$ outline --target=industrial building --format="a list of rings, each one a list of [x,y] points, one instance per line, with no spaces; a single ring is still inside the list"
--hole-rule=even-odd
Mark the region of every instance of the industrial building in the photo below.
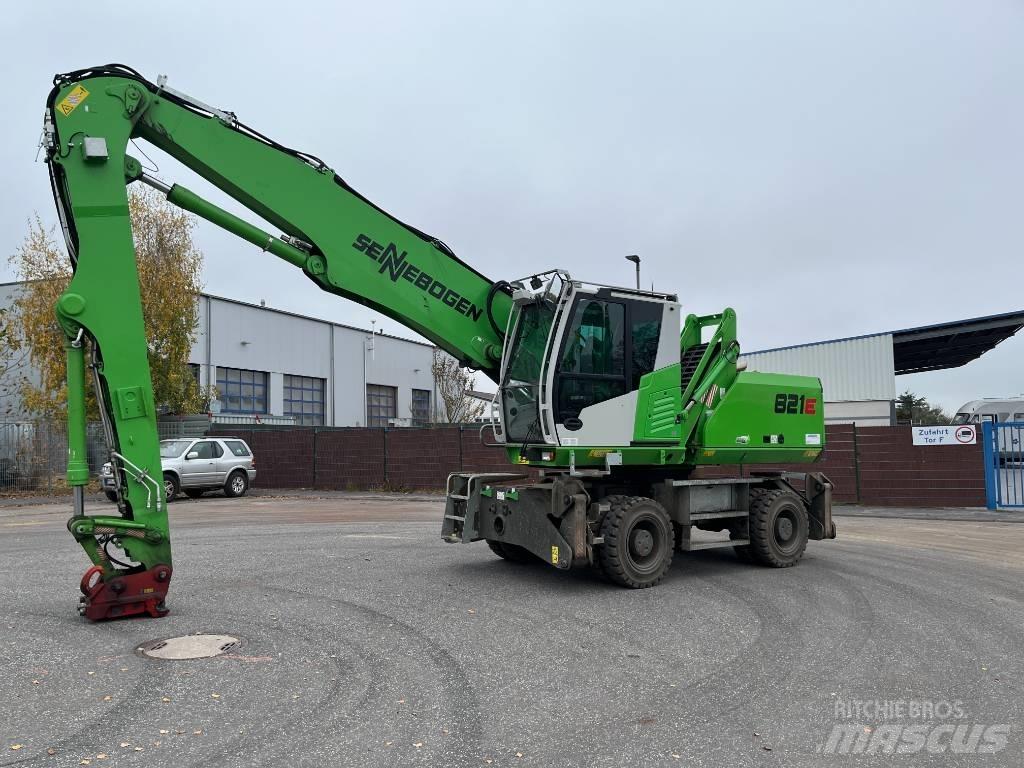
[[[895,424],[896,376],[959,367],[979,357],[1024,327],[1024,311],[1009,313],[848,338],[838,339],[745,353],[740,358],[749,370],[815,376],[822,381],[826,423],[854,423],[861,426],[886,426]]]
[[[436,407],[431,365],[434,348],[428,344],[208,294],[201,294],[198,303],[199,320],[189,362],[201,386],[216,385],[219,399],[210,404],[216,420],[226,422],[253,422],[326,426],[408,426],[430,421]],[[0,392],[0,418],[11,420],[24,416],[15,392]],[[20,287],[20,283],[0,284],[0,309],[10,307]]]

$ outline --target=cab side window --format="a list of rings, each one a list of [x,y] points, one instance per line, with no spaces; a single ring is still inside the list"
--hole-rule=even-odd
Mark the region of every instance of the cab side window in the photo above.
[[[223,453],[220,447],[216,442],[210,441],[202,441],[195,444],[190,452],[197,452],[199,459],[212,459],[219,458]]]

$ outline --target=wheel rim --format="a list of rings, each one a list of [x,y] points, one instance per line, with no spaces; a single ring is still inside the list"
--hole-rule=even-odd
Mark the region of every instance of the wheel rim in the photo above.
[[[245,482],[241,476],[236,475],[233,479],[231,486],[233,493],[237,494],[241,494],[245,489]]]
[[[788,552],[797,548],[800,540],[799,532],[800,526],[795,508],[789,506],[779,509],[772,527],[775,542],[781,551]]]
[[[634,521],[627,534],[626,539],[625,555],[632,569],[641,575],[657,571],[661,564],[666,544],[666,533],[656,518],[652,515],[647,514]]]
[[[170,499],[174,496],[175,490],[175,486],[173,481],[165,478],[164,484],[165,494],[166,498]]]

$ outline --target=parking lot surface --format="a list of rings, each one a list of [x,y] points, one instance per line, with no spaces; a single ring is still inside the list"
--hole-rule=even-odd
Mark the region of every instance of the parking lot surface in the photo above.
[[[495,558],[484,544],[447,546],[438,539],[443,501],[416,498],[258,497],[175,502],[171,509],[175,564],[167,618],[90,624],[76,615],[77,581],[89,563],[64,528],[67,505],[0,506],[0,766],[679,766],[959,765],[1020,766],[1024,760],[1024,526],[996,521],[839,517],[837,541],[810,543],[803,561],[794,569],[774,570],[740,564],[728,549],[677,556],[667,581],[652,590],[630,591],[611,586],[592,571],[563,573],[542,565],[517,566]],[[216,658],[179,661],[148,659],[135,651],[143,642],[195,633],[230,634],[241,643]],[[902,746],[891,755],[875,732]],[[923,736],[920,747],[908,736],[913,725]]]

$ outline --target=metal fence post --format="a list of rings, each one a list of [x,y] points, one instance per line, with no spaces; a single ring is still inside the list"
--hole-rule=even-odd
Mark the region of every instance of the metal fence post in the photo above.
[[[984,422],[982,426],[983,444],[983,455],[986,492],[986,507],[991,510],[997,509],[999,493],[999,462],[994,447],[995,432],[993,422]]]
[[[855,501],[860,504],[861,494],[861,483],[859,463],[858,427],[855,423],[853,426],[853,458],[855,486]]]

